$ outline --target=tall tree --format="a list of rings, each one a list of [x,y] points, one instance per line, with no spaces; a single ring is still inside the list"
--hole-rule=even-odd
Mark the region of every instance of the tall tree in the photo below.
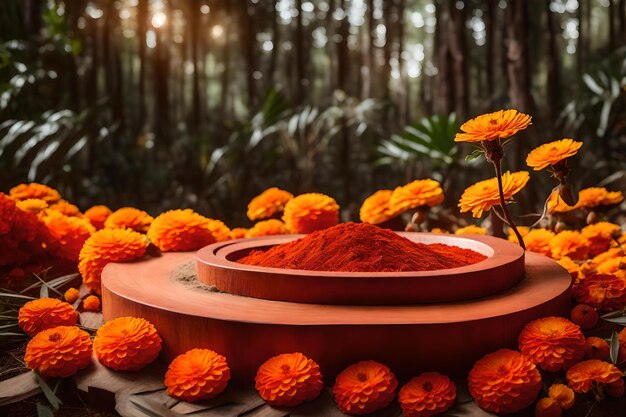
[[[454,89],[454,110],[461,119],[465,119],[469,114],[469,97],[467,59],[466,61],[467,51],[465,25],[465,6],[461,8],[457,7],[457,2],[453,1],[447,2],[449,8],[448,13],[448,39],[450,55],[452,66]]]
[[[561,97],[560,79],[559,58],[559,54],[557,42],[560,33],[557,33],[558,23],[556,20],[558,19],[550,9],[551,0],[544,0],[547,31],[546,32],[546,42],[545,55],[547,67],[546,94],[546,100],[547,114],[551,120],[556,120],[560,111]]]
[[[485,57],[486,91],[490,103],[493,99],[496,88],[495,79],[495,71],[496,67],[495,50],[496,41],[495,36],[496,27],[497,5],[496,0],[486,0],[485,25]]]
[[[296,102],[300,103],[305,100],[306,90],[305,85],[306,81],[305,76],[305,50],[303,30],[303,19],[302,0],[296,0],[295,5],[297,9],[295,45],[296,61],[296,85],[295,89],[296,93]]]
[[[189,46],[191,53],[190,59],[192,64],[192,102],[190,122],[191,132],[199,132],[201,120],[200,77],[200,69],[198,65],[199,31],[199,20],[201,15],[194,1],[187,5],[189,28],[190,45]]]
[[[434,39],[434,50],[436,54],[435,60],[437,68],[437,75],[435,81],[435,86],[433,96],[433,106],[435,114],[450,114],[453,110],[453,92],[451,80],[450,44],[448,38],[450,34],[448,30],[450,17],[448,8],[445,0],[437,0],[435,3],[436,7],[435,11],[436,23]]]
[[[509,97],[511,101],[511,105],[518,110],[529,113],[533,112],[534,105],[531,93],[531,76],[528,47],[528,37],[529,23],[527,5],[526,0],[509,0],[506,10],[507,16],[507,69],[509,84]]]
[[[137,13],[138,50],[139,60],[138,89],[138,111],[136,127],[139,131],[143,129],[146,119],[145,92],[146,64],[147,59],[146,54],[146,40],[148,20],[148,4],[149,0],[138,0]]]

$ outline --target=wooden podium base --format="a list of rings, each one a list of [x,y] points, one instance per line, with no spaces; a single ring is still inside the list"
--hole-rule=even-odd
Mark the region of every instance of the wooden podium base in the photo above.
[[[163,359],[169,361],[179,354],[196,347],[209,348],[226,356],[235,382],[250,384],[259,365],[273,355],[299,351],[318,362],[329,385],[333,377],[345,367],[360,360],[374,359],[388,365],[400,376],[412,376],[424,371],[435,370],[453,375],[465,372],[482,355],[500,348],[516,346],[517,336],[524,325],[533,319],[554,315],[565,315],[569,312],[571,278],[563,268],[549,258],[533,253],[526,253],[526,278],[510,289],[488,297],[462,302],[405,306],[356,306],[305,304],[245,297],[195,288],[172,278],[173,270],[194,261],[194,253],[166,253],[159,257],[133,263],[109,264],[102,274],[103,312],[106,321],[121,316],[143,317],[154,324],[164,340]]]

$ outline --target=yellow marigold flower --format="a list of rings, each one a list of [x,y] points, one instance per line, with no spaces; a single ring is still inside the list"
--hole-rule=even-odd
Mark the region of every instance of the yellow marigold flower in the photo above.
[[[595,268],[607,261],[611,259],[617,258],[621,258],[624,254],[624,250],[620,247],[616,247],[608,250],[595,256],[590,262],[593,266]]]
[[[519,243],[517,236],[514,232],[512,228],[509,227],[507,231],[508,235],[508,240],[514,243]],[[517,226],[518,231],[522,237],[526,236],[529,232],[530,228],[526,226]]]
[[[544,370],[554,372],[567,368],[582,359],[585,353],[585,338],[580,328],[568,320],[560,317],[545,317],[533,321],[527,324],[521,332],[518,339],[520,351],[531,359]]]
[[[103,229],[94,233],[85,243],[81,251],[80,250],[78,269],[83,279],[83,283],[93,291],[100,293],[101,273],[108,262],[128,262],[139,258],[143,256],[147,247],[147,241],[145,236],[133,231],[129,229]]]
[[[10,197],[15,200],[38,199],[43,200],[49,204],[53,203],[61,199],[59,192],[45,185],[37,183],[32,183],[28,184],[21,184],[12,188],[9,192]]]
[[[371,360],[369,361],[364,361],[351,365],[339,374],[333,387],[333,391],[337,405],[342,412],[352,415],[361,415],[370,413],[381,409],[387,406],[394,399],[395,393],[398,383],[396,377],[387,366]]]
[[[552,214],[565,213],[573,210],[577,208],[577,206],[569,206],[562,198],[558,190],[554,190],[549,196],[547,202],[547,207],[548,213]]]
[[[401,389],[398,396],[399,402],[405,417],[430,417],[442,413],[452,407],[456,398],[456,386],[448,377],[435,372],[426,372],[412,379],[405,385]]]
[[[565,256],[555,261],[567,270],[570,275],[574,281],[578,280],[581,277],[580,266],[576,263],[570,258]]]
[[[495,177],[490,179],[481,181],[467,188],[462,195],[458,206],[460,207],[462,214],[471,210],[473,217],[477,218],[482,216],[483,212],[488,211],[495,205],[499,205],[500,201],[497,178]],[[502,176],[502,180],[504,196],[506,202],[512,200],[513,196],[521,190],[527,183],[530,177],[528,171],[523,171],[511,173],[507,171]]]
[[[475,142],[488,141],[507,138],[522,130],[526,129],[531,123],[531,116],[527,115],[516,110],[501,110],[496,112],[481,115],[464,123],[461,127],[462,133],[457,133],[455,137],[455,142]]]
[[[575,393],[571,388],[564,384],[557,384],[559,383],[553,385],[549,388],[548,393],[549,397],[553,399],[562,409],[567,410],[571,409],[575,402]]]
[[[441,234],[450,234],[450,232],[444,229],[440,228],[435,228],[431,229],[430,233]]]
[[[619,226],[608,222],[599,222],[584,227],[581,231],[582,236],[588,240],[590,245],[590,251],[589,256],[596,256],[608,250],[613,242],[613,238],[617,238],[621,234],[621,230]]]
[[[199,249],[217,241],[211,229],[212,221],[190,209],[178,210],[171,210],[161,214],[154,219],[148,230],[147,235],[151,242],[162,251],[190,251]]]
[[[269,404],[275,406],[295,406],[314,399],[320,394],[323,388],[322,375],[318,364],[301,353],[282,354],[272,357],[261,365],[255,377],[255,386],[261,397]]]
[[[50,209],[55,210],[66,216],[73,217],[83,217],[79,209],[76,205],[72,204],[67,201],[62,199],[55,203],[50,205]]]
[[[469,225],[458,229],[453,233],[457,235],[468,234],[472,234],[485,235],[487,234],[487,230],[486,228],[474,225]]]
[[[586,393],[591,389],[594,382],[600,384],[609,384],[615,382],[623,377],[623,372],[618,369],[615,365],[596,359],[590,359],[579,363],[573,366],[567,371],[566,376],[569,385],[576,393]]]
[[[231,229],[230,235],[230,239],[236,239],[245,238],[246,233],[249,229],[241,227],[239,227]]]
[[[591,208],[599,206],[616,204],[621,202],[624,198],[621,191],[610,192],[603,187],[591,187],[582,190],[579,192],[577,208]]]
[[[66,216],[55,210],[48,210],[46,214],[43,218],[43,221],[56,241],[57,245],[53,250],[57,255],[63,258],[74,262],[78,261],[79,254],[85,242],[96,230],[87,219],[76,217],[72,217]]]
[[[248,205],[247,215],[250,220],[256,220],[268,218],[283,212],[285,206],[288,201],[294,198],[293,194],[275,187],[271,187],[252,199]]]
[[[225,390],[230,379],[230,371],[225,357],[211,350],[194,348],[178,356],[171,362],[165,375],[165,384],[169,395],[175,398],[190,402],[205,400],[215,397]]]
[[[94,339],[93,346],[96,356],[103,365],[115,370],[137,371],[151,363],[157,358],[162,346],[162,341],[155,328],[150,322],[142,318],[128,317],[120,317],[109,321],[99,328]]]
[[[85,211],[84,215],[92,224],[97,230],[104,228],[105,222],[106,220],[112,213],[111,209],[104,205],[97,205],[91,207]]]
[[[528,232],[523,238],[527,250],[549,256],[551,255],[551,251],[550,244],[551,240],[556,236],[552,231],[545,229],[533,229]]]
[[[75,288],[72,287],[65,291],[64,295],[64,299],[69,303],[72,304],[78,300],[79,296],[79,290]]]
[[[527,165],[537,170],[541,170],[551,165],[555,165],[560,162],[576,154],[582,145],[582,142],[574,141],[576,140],[566,138],[566,139],[559,140],[544,144],[532,150],[527,157],[526,161]]]
[[[27,335],[31,337],[44,330],[54,327],[63,325],[68,326],[77,324],[78,314],[74,308],[69,303],[52,298],[40,298],[28,302],[19,309],[18,318],[18,325]]]
[[[469,374],[468,380],[470,393],[480,408],[498,414],[507,414],[516,412],[532,404],[537,397],[541,389],[541,375],[532,361],[527,357],[519,352],[508,349],[502,349],[486,355],[477,361]]]
[[[247,238],[263,236],[276,235],[288,234],[289,232],[286,226],[282,221],[275,219],[269,219],[257,223],[250,229],[246,233],[245,237]]]
[[[124,207],[117,210],[108,216],[105,222],[105,228],[112,229],[131,229],[137,232],[146,233],[154,218],[144,211],[131,207]]]
[[[583,237],[580,232],[576,231],[565,230],[557,234],[550,242],[551,257],[557,260],[565,256],[569,257],[574,260],[583,260],[587,258],[589,251],[589,243],[586,238]]]
[[[45,377],[67,377],[73,375],[79,370],[85,368],[91,363],[92,347],[90,335],[85,331],[75,326],[57,326],[40,332],[28,342],[24,359],[27,366],[31,369],[38,372]]]
[[[97,296],[93,295],[90,295],[84,299],[83,302],[83,307],[85,311],[87,311],[96,312],[100,310],[100,306],[101,306],[100,300]]]
[[[229,240],[231,231],[222,221],[215,219],[209,218],[209,224],[208,226],[216,240],[219,242]]]
[[[34,198],[22,200],[16,202],[16,205],[20,210],[37,214],[43,211],[48,208],[48,204],[45,200]]]
[[[383,223],[397,216],[399,213],[390,209],[389,202],[393,192],[392,190],[379,190],[364,200],[359,213],[360,220],[363,222],[373,224],[378,224]]]
[[[389,200],[389,207],[392,213],[398,213],[424,206],[433,206],[441,204],[444,199],[444,194],[439,182],[431,179],[424,179],[414,181],[401,187],[397,187],[393,192]]]
[[[283,220],[289,231],[293,233],[300,233],[304,234],[331,227],[337,224],[339,220],[339,206],[333,198],[323,194],[317,193],[310,193],[300,195],[291,200],[286,204],[283,216]]]

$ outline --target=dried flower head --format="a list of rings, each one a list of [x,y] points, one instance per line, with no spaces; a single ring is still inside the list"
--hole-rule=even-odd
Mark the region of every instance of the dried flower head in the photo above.
[[[263,236],[276,235],[288,234],[289,232],[286,226],[282,221],[275,219],[271,219],[258,222],[251,228],[247,231],[245,237],[247,238]]]
[[[619,370],[616,366],[600,360],[591,359],[579,363],[573,366],[567,371],[566,376],[569,385],[576,393],[586,393],[590,391],[594,382],[600,384],[609,384],[615,382],[623,377],[623,372]]]
[[[477,218],[482,216],[483,212],[488,211],[494,206],[500,204],[500,199],[497,178],[496,177],[478,182],[466,189],[460,199],[459,204],[462,213],[471,211],[473,216]],[[508,202],[512,200],[514,195],[523,189],[529,179],[529,173],[525,171],[511,173],[507,171],[502,176],[502,180],[504,196],[505,201]]]
[[[27,366],[31,369],[38,372],[45,377],[67,377],[86,367],[91,363],[92,345],[89,334],[75,326],[56,326],[42,331],[32,338],[27,346],[24,359]]]
[[[456,386],[448,377],[435,372],[426,372],[412,379],[400,389],[398,397],[404,416],[409,417],[428,417],[439,414],[449,409],[454,403],[456,396]]]
[[[37,183],[32,183],[28,184],[21,184],[12,188],[9,192],[10,197],[15,200],[38,199],[43,200],[49,204],[56,202],[62,198],[59,192],[45,185]]]
[[[564,160],[576,154],[582,145],[582,142],[574,141],[576,140],[566,138],[541,145],[530,152],[526,160],[527,165],[535,170],[541,170],[551,165],[555,165]]]
[[[84,215],[92,224],[97,230],[103,229],[107,218],[112,214],[112,210],[104,205],[96,205],[91,207],[85,211]]]
[[[255,387],[261,396],[268,404],[276,406],[295,406],[314,399],[318,396],[323,388],[323,381],[319,366],[312,360],[300,353],[291,353],[274,356],[261,365],[255,377]]]
[[[20,210],[36,214],[42,213],[44,210],[48,208],[48,204],[45,200],[34,198],[27,199],[16,202],[16,205]]]
[[[597,337],[588,337],[585,342],[586,356],[587,359],[607,360],[610,354],[610,347],[607,341],[601,338]]]
[[[389,204],[390,210],[394,213],[399,213],[416,208],[427,206],[431,207],[442,203],[444,199],[443,191],[439,182],[431,179],[424,179],[420,180],[416,180],[403,186],[395,188],[389,200]]]
[[[516,110],[501,110],[496,112],[481,115],[464,123],[460,128],[464,133],[456,133],[455,142],[476,142],[489,141],[508,138],[518,132],[527,128],[531,123],[531,117]]]
[[[78,318],[78,314],[74,308],[68,303],[52,298],[40,298],[28,302],[21,307],[18,314],[18,323],[20,327],[27,335],[32,337],[43,330],[58,326],[68,326],[75,325]]]
[[[156,217],[153,221],[148,230],[147,235],[153,244],[162,251],[188,251],[197,250],[205,246],[217,241],[210,228],[211,220],[197,213],[190,209],[178,209],[165,212]]]
[[[626,280],[611,274],[592,274],[575,283],[572,289],[572,294],[577,302],[587,304],[601,311],[613,311],[621,309],[626,305]]]
[[[230,379],[230,371],[225,357],[207,349],[200,349],[196,348],[178,356],[171,362],[165,375],[165,384],[169,395],[175,398],[190,402],[210,399],[220,394],[227,386]]]
[[[340,410],[346,414],[357,415],[367,414],[386,407],[393,400],[398,383],[396,377],[387,366],[374,361],[362,361],[348,367],[337,376],[333,389],[335,400]]]
[[[154,218],[146,212],[132,207],[123,207],[110,214],[105,221],[104,226],[108,229],[131,229],[137,232],[143,233],[147,232]]]
[[[548,393],[549,397],[553,399],[562,409],[567,410],[571,409],[575,402],[575,394],[573,390],[565,384],[561,384],[557,383],[549,387]]]
[[[550,240],[550,249],[552,258],[557,260],[566,256],[574,260],[582,260],[586,259],[589,253],[589,243],[586,238],[583,237],[580,232],[573,230],[566,230],[559,233]]]
[[[162,341],[155,328],[150,322],[142,318],[128,317],[120,317],[109,321],[99,328],[94,339],[93,346],[96,356],[103,365],[112,369],[134,371],[139,370],[151,363],[157,358],[162,346]]]
[[[100,311],[100,309],[101,305],[100,300],[97,296],[93,295],[90,295],[84,299],[83,302],[83,307],[85,311],[89,311],[94,312]]]
[[[79,296],[79,290],[75,288],[72,287],[65,291],[64,295],[64,299],[69,303],[72,304],[78,300]]]
[[[570,317],[572,322],[586,330],[595,327],[599,320],[599,316],[595,309],[589,305],[583,304],[578,304],[571,310]]]
[[[271,187],[252,199],[248,205],[247,215],[250,220],[256,220],[265,219],[284,212],[284,208],[288,201],[294,198],[293,194],[275,187]]]
[[[397,216],[400,213],[390,210],[389,201],[394,191],[391,190],[379,190],[364,200],[359,212],[359,216],[361,221],[366,223],[375,224],[383,223]]]
[[[611,192],[603,187],[592,187],[580,190],[576,207],[581,208],[592,208],[600,206],[616,204],[621,202],[624,198],[621,191]]]
[[[326,195],[318,193],[310,193],[300,195],[291,200],[286,204],[283,216],[283,220],[291,233],[309,233],[331,227],[337,224],[339,220],[339,206],[334,199]]]
[[[53,250],[56,255],[63,258],[74,262],[78,261],[80,251],[88,238],[96,231],[94,227],[88,220],[83,218],[66,216],[55,210],[48,210],[43,218],[43,221],[52,235],[57,240]]]

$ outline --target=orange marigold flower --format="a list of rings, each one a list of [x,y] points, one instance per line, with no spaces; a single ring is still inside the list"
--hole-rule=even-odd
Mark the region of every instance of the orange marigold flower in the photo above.
[[[230,235],[230,239],[236,239],[245,238],[246,233],[249,229],[241,227],[239,227],[231,229]]]
[[[175,398],[190,402],[210,399],[224,391],[230,379],[230,371],[225,357],[211,350],[194,348],[178,356],[171,362],[165,375],[165,384],[169,395]]]
[[[258,370],[255,379],[255,387],[263,399],[269,404],[275,406],[295,406],[314,399],[318,396],[323,388],[322,376],[318,364],[301,353],[291,353],[274,356],[262,364]]]
[[[566,230],[559,233],[550,240],[550,249],[552,258],[559,259],[566,256],[574,260],[583,260],[587,258],[589,253],[589,243],[586,238],[583,237],[580,232],[573,230]]]
[[[29,199],[18,201],[17,200],[16,205],[20,210],[37,214],[43,211],[48,208],[48,204],[45,200],[34,198],[29,198]]]
[[[435,372],[426,372],[412,379],[400,389],[398,397],[404,416],[409,417],[429,417],[443,412],[449,409],[454,403],[456,396],[456,386],[448,377]]]
[[[616,366],[600,360],[591,359],[579,363],[573,366],[567,371],[566,376],[569,385],[576,393],[587,393],[591,388],[594,382],[601,384],[609,384],[615,382],[623,377],[623,372],[619,370]]]
[[[19,309],[18,318],[18,325],[27,335],[32,337],[43,330],[58,326],[68,326],[75,325],[78,318],[78,314],[74,308],[68,303],[52,298],[40,298],[28,302]]]
[[[520,351],[543,369],[550,372],[555,372],[569,367],[583,358],[585,351],[585,338],[580,328],[568,320],[560,317],[545,317],[533,321],[527,324],[521,332],[518,339]]]
[[[527,357],[519,352],[508,349],[502,349],[486,355],[477,361],[469,374],[469,391],[481,409],[500,414],[514,413],[528,406],[534,402],[541,389],[541,376],[534,363]]]
[[[38,372],[45,377],[67,377],[73,375],[79,370],[85,368],[91,363],[92,347],[90,335],[85,331],[75,326],[59,326],[40,331],[27,345],[24,359],[27,366],[31,369]]]
[[[613,274],[623,279],[626,279],[626,256],[621,256],[619,257],[614,257],[606,260],[599,264],[596,269],[597,273],[602,274]]]
[[[575,141],[574,139],[565,139],[559,140],[544,144],[532,150],[527,157],[526,161],[527,165],[537,170],[541,170],[551,165],[555,165],[560,162],[576,154],[582,145],[582,142]]]
[[[508,235],[508,240],[514,243],[519,243],[517,236],[514,231],[510,226],[507,231]],[[530,231],[530,228],[525,226],[517,226],[518,231],[522,237],[526,236]]]
[[[271,187],[252,199],[248,205],[247,215],[250,220],[256,220],[269,218],[284,211],[285,206],[288,201],[294,198],[293,194],[275,187]]]
[[[209,218],[209,222],[208,226],[217,242],[225,241],[230,239],[231,230],[221,221],[219,220]]]
[[[620,346],[618,356],[618,363],[621,363],[626,362],[626,327],[620,331],[618,338]]]
[[[271,219],[258,222],[251,228],[247,231],[245,237],[247,238],[263,236],[276,235],[288,234],[289,232],[286,226],[282,221],[275,219]]]
[[[346,414],[355,415],[367,414],[386,407],[394,398],[396,389],[398,384],[396,377],[387,366],[371,360],[359,362],[348,367],[337,376],[333,389],[335,400],[340,410]]]
[[[124,370],[137,371],[151,363],[157,358],[162,346],[162,341],[155,328],[150,322],[142,318],[128,317],[119,317],[106,323],[97,330],[93,345],[95,354],[102,364],[114,370]]]
[[[100,306],[101,306],[100,300],[97,296],[93,295],[90,295],[84,299],[83,302],[83,307],[85,311],[89,311],[96,312],[100,310]]]
[[[613,311],[621,309],[626,305],[626,280],[611,274],[592,274],[574,284],[572,288],[572,294],[577,302],[587,304],[601,311]]]
[[[78,269],[83,279],[83,283],[93,291],[100,293],[100,287],[101,273],[108,262],[127,262],[143,257],[147,246],[147,242],[145,236],[128,229],[103,229],[94,233],[85,243],[81,251],[80,250]]]
[[[463,213],[471,211],[473,216],[477,218],[482,216],[483,212],[488,211],[495,205],[499,205],[500,201],[497,177],[478,182],[466,189],[461,197],[458,205]],[[502,176],[502,181],[505,200],[507,202],[511,201],[514,195],[524,188],[530,178],[528,171],[523,171],[511,173],[507,171]]]
[[[469,226],[462,227],[458,229],[454,232],[454,234],[458,235],[469,234],[487,235],[487,230],[486,228],[474,225],[467,225]]]
[[[441,234],[450,234],[450,232],[444,229],[440,228],[435,228],[431,229],[430,233]]]
[[[399,213],[420,207],[429,206],[431,207],[442,203],[444,199],[443,191],[439,182],[431,179],[422,179],[413,181],[403,186],[396,188],[392,193],[389,200],[389,207],[392,213]]]
[[[290,232],[304,234],[331,227],[337,224],[339,220],[339,206],[333,198],[323,194],[317,193],[310,193],[300,195],[292,199],[286,204],[283,216],[283,220]]]
[[[150,226],[154,218],[146,212],[132,207],[123,207],[110,214],[105,221],[104,226],[109,229],[131,229],[137,232],[146,233]]]
[[[575,402],[575,394],[573,390],[565,384],[561,384],[557,383],[549,387],[548,393],[549,397],[553,399],[562,409],[567,410],[571,409]]]
[[[582,236],[588,240],[590,244],[590,251],[589,256],[596,256],[606,251],[610,248],[613,238],[617,238],[621,233],[620,226],[607,222],[599,222],[584,227],[581,231]]]
[[[37,183],[32,183],[28,184],[21,184],[12,188],[9,192],[10,197],[15,200],[38,199],[43,200],[49,204],[57,201],[61,199],[59,192],[45,185]]]
[[[609,358],[610,352],[610,347],[607,341],[598,337],[588,337],[585,342],[586,356],[589,359],[605,360]]]
[[[547,207],[548,213],[552,214],[565,213],[573,210],[577,208],[577,206],[571,206],[566,203],[561,196],[558,190],[556,190],[551,192],[546,203]]]
[[[64,296],[64,298],[68,303],[72,304],[79,299],[79,290],[75,288],[72,287],[65,291]]]
[[[539,400],[536,405],[535,410],[535,417],[561,417],[562,413],[562,409],[555,400],[549,397],[546,397]]]
[[[62,199],[55,203],[50,205],[50,209],[55,210],[66,216],[74,217],[72,216],[83,217],[79,209],[76,205],[72,204],[67,201]]]
[[[80,251],[88,238],[96,231],[94,227],[88,220],[83,218],[66,216],[54,210],[49,210],[43,218],[44,222],[51,234],[56,240],[57,244],[53,250],[59,256],[63,258],[74,262],[78,261]]]
[[[551,251],[550,244],[551,240],[556,236],[552,231],[545,229],[532,229],[525,235],[523,237],[527,250],[549,256],[551,255]]]
[[[92,224],[97,230],[104,228],[105,222],[108,217],[112,214],[112,210],[104,205],[96,205],[91,207],[85,211],[84,215]]]
[[[502,110],[495,112],[481,115],[464,123],[460,128],[464,133],[457,133],[455,137],[455,142],[475,142],[488,141],[507,138],[522,130],[526,129],[531,123],[531,116],[527,115],[516,110]]]
[[[622,191],[610,192],[603,187],[592,187],[580,190],[576,207],[581,208],[591,208],[604,205],[610,205],[620,203],[624,199]]]
[[[153,244],[162,251],[190,251],[199,249],[217,241],[210,228],[211,220],[197,213],[190,209],[179,209],[167,211],[161,214],[154,219],[148,230],[147,235]]]
[[[570,258],[565,256],[555,261],[558,263],[568,271],[573,280],[577,280],[580,278],[581,274],[580,270],[580,266],[576,263]]]
[[[589,305],[583,304],[579,304],[573,308],[570,314],[571,321],[585,330],[595,327],[599,320],[599,316],[595,309]]]
[[[383,223],[397,216],[400,213],[390,210],[389,201],[393,193],[393,190],[379,190],[364,200],[359,212],[360,221],[371,224],[378,224]]]

